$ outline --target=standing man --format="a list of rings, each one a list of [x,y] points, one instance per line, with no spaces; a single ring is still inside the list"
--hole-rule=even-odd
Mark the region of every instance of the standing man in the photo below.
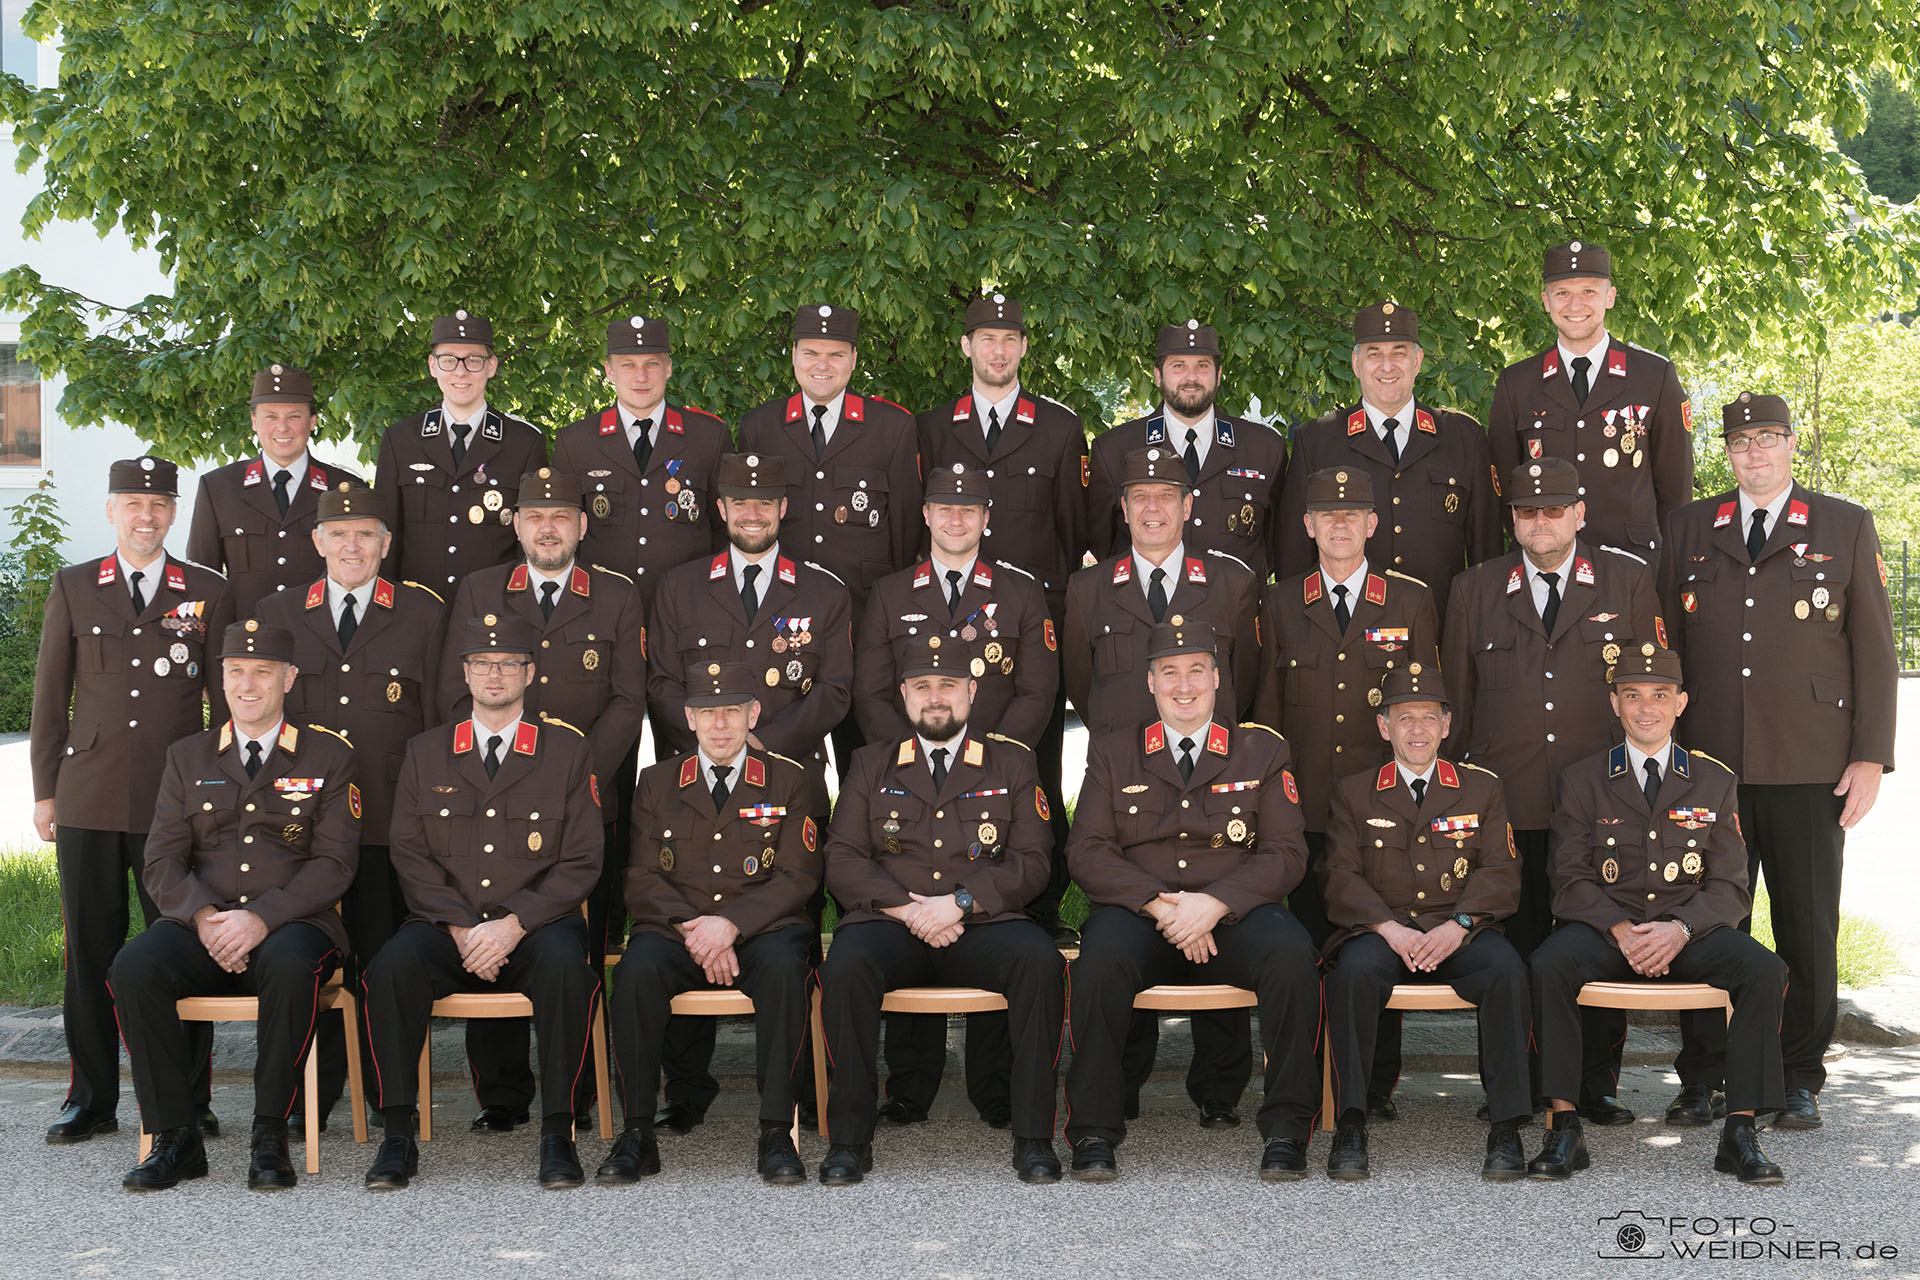
[[[661,1170],[653,1120],[671,1000],[683,991],[738,988],[753,1001],[756,1036],[756,1079],[760,1095],[757,1168],[772,1186],[804,1183],[806,1173],[790,1133],[795,1103],[791,1073],[805,1040],[813,926],[806,907],[820,883],[819,827],[806,811],[808,780],[796,762],[747,745],[759,715],[757,670],[744,664],[708,661],[687,671],[685,716],[698,744],[694,751],[664,760],[644,771],[639,811],[641,839],[627,877],[627,905],[636,925],[614,976],[610,1005],[626,1126],[595,1178],[602,1185],[625,1185]]]
[[[492,326],[485,318],[461,310],[434,320],[427,369],[442,391],[442,405],[388,427],[379,448],[375,484],[398,519],[387,566],[392,577],[419,581],[445,596],[473,570],[510,561],[518,551],[510,522],[517,497],[515,478],[548,462],[546,438],[532,425],[490,407],[485,390],[498,369]]]
[[[823,1185],[857,1184],[871,1168],[880,1008],[887,990],[937,984],[982,987],[1006,995],[1013,1050],[1011,1093],[1012,1164],[1023,1183],[1057,1183],[1062,1171],[1052,1143],[1055,1071],[1063,1019],[1063,959],[1053,943],[1027,916],[1026,905],[1044,888],[1048,865],[1048,808],[1029,749],[1003,737],[968,730],[974,684],[964,649],[934,635],[913,646],[903,668],[902,697],[913,732],[899,740],[873,743],[857,754],[840,799],[826,854],[828,885],[843,913],[820,977],[824,1026],[834,1068],[828,1105],[829,1150],[818,1171]]]
[[[1417,318],[1412,309],[1386,301],[1358,312],[1353,325],[1352,369],[1361,391],[1360,401],[1299,427],[1294,434],[1292,467],[1279,504],[1280,575],[1300,575],[1311,567],[1316,549],[1302,529],[1309,475],[1332,466],[1366,474],[1372,484],[1380,517],[1368,538],[1368,557],[1376,566],[1413,575],[1432,590],[1436,611],[1444,617],[1451,580],[1465,568],[1501,553],[1502,537],[1499,487],[1483,431],[1471,416],[1421,403],[1415,397],[1415,380],[1423,362]]]
[[[1334,1180],[1363,1180],[1369,1176],[1366,1126],[1375,1029],[1396,984],[1444,981],[1478,1009],[1481,1072],[1492,1118],[1481,1175],[1488,1181],[1518,1181],[1527,1170],[1518,1130],[1532,1115],[1527,1056],[1531,1030],[1526,965],[1500,930],[1521,896],[1519,868],[1499,778],[1472,765],[1458,767],[1438,755],[1451,720],[1439,671],[1418,662],[1385,673],[1375,722],[1394,759],[1343,778],[1336,788],[1322,879],[1329,917],[1338,930],[1323,949],[1332,966],[1325,985],[1336,1130],[1327,1165]]]
[[[1218,414],[1216,400],[1221,380],[1219,343],[1215,329],[1190,318],[1182,325],[1165,325],[1158,331],[1154,377],[1164,399],[1158,412],[1108,430],[1093,441],[1087,500],[1090,542],[1095,556],[1106,557],[1126,549],[1131,530],[1122,499],[1126,458],[1143,447],[1168,451],[1180,462],[1192,502],[1190,537],[1193,552],[1221,551],[1245,563],[1263,583],[1277,562],[1280,533],[1275,519],[1287,462],[1286,442],[1271,426],[1252,420],[1234,420]]]
[[[1147,675],[1158,718],[1094,737],[1073,827],[1071,869],[1093,905],[1071,973],[1071,1036],[1075,1052],[1065,1080],[1074,1179],[1104,1183],[1118,1176],[1114,1149],[1125,1135],[1127,1080],[1122,1055],[1138,992],[1157,983],[1215,982],[1250,988],[1257,993],[1267,1070],[1258,1122],[1264,1146],[1259,1175],[1270,1182],[1304,1177],[1305,1154],[1318,1104],[1319,973],[1314,944],[1281,903],[1298,883],[1307,864],[1297,792],[1285,741],[1262,725],[1224,725],[1215,719],[1219,678],[1214,629],[1204,621],[1171,622],[1153,627]]]
[[[588,1037],[600,988],[579,909],[597,881],[604,840],[598,788],[586,739],[567,726],[524,719],[526,689],[537,679],[537,633],[521,619],[490,614],[465,623],[460,654],[469,677],[473,717],[438,726],[412,741],[401,772],[392,835],[392,857],[409,906],[409,920],[369,965],[365,985],[379,1099],[386,1134],[364,1183],[374,1190],[404,1189],[419,1166],[415,1128],[419,1061],[433,1000],[458,992],[508,990],[529,997],[539,1031],[543,1114],[538,1179],[543,1188],[578,1187],[584,1180],[573,1139],[575,1084],[587,1067]]]
[[[237,616],[255,617],[258,603],[278,591],[308,582],[323,569],[310,541],[319,496],[341,483],[362,486],[361,476],[317,463],[308,451],[315,424],[312,381],[306,371],[276,363],[256,374],[252,382],[251,424],[260,449],[258,456],[229,464],[201,476],[188,543],[187,558],[226,574]]]
[[[1572,460],[1578,470],[1578,493],[1589,509],[1586,536],[1594,543],[1619,547],[1657,563],[1663,518],[1693,498],[1692,408],[1671,361],[1609,335],[1605,319],[1616,298],[1607,249],[1577,240],[1545,250],[1541,301],[1558,334],[1555,346],[1504,369],[1496,384],[1487,431],[1494,464],[1502,477],[1524,461],[1553,457]]]
[[[64,1027],[71,1060],[71,1083],[60,1116],[46,1133],[49,1144],[74,1143],[117,1130],[119,1045],[107,972],[127,936],[127,878],[132,871],[147,925],[159,917],[139,875],[168,747],[203,727],[203,699],[218,722],[228,711],[209,640],[233,619],[231,595],[219,574],[166,555],[164,541],[177,513],[177,470],[173,463],[151,456],[111,464],[106,515],[116,534],[116,550],[102,559],[69,566],[55,575],[45,607],[30,733],[35,827],[42,840],[56,845],[65,950]],[[208,1079],[203,1068],[193,1086],[202,1126],[218,1131],[207,1104]],[[210,1032],[195,1037],[200,1050],[210,1049]]]
[[[1661,584],[1696,705],[1694,738],[1739,775],[1738,808],[1748,844],[1749,874],[1763,874],[1771,894],[1775,947],[1791,973],[1781,1028],[1787,1101],[1775,1127],[1806,1130],[1822,1124],[1818,1103],[1837,1007],[1836,943],[1845,833],[1870,813],[1893,758],[1898,663],[1879,541],[1870,512],[1844,500],[1809,490],[1792,479],[1796,438],[1787,402],[1779,396],[1744,391],[1723,409],[1723,436],[1738,490],[1689,504],[1669,517]],[[1713,1085],[1725,1072],[1729,1106],[1735,1101],[1725,1030],[1696,1015],[1683,1027],[1701,1050],[1682,1049],[1682,1085]]]
[[[249,1190],[289,1189],[298,1181],[287,1153],[287,1126],[319,1007],[319,988],[345,955],[346,933],[335,907],[355,874],[362,809],[355,752],[339,734],[315,725],[301,730],[286,720],[283,701],[295,682],[293,634],[249,619],[227,627],[219,654],[232,719],[184,738],[169,749],[142,879],[163,917],[123,948],[113,964],[111,982],[146,1131],[154,1135],[153,1151],[122,1180],[127,1190],[164,1190],[209,1171],[194,1099],[197,1045],[175,1009],[178,998],[244,994],[258,997]]]

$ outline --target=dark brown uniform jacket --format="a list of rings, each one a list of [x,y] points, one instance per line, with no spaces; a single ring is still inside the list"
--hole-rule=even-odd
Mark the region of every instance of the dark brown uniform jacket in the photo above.
[[[543,637],[535,659],[536,679],[526,692],[524,716],[537,720],[542,712],[560,719],[585,733],[597,776],[611,779],[639,736],[645,715],[647,668],[644,614],[639,591],[630,579],[596,565],[590,570],[575,562],[557,599],[551,620],[544,617],[526,562],[483,569],[462,580],[448,616],[462,621],[488,614],[518,615]],[[440,662],[439,711],[442,720],[471,714],[471,700],[456,639],[451,639]]]
[[[1335,789],[1325,858],[1318,874],[1329,920],[1335,927],[1322,952],[1331,955],[1344,941],[1387,919],[1427,932],[1459,912],[1474,916],[1474,933],[1503,921],[1517,910],[1520,897],[1520,870],[1499,778],[1472,765],[1456,766],[1438,758],[1424,802],[1417,807],[1394,762],[1341,778]]]
[[[1849,762],[1869,761],[1893,768],[1898,669],[1884,564],[1872,515],[1861,507],[1795,484],[1756,565],[1748,563],[1736,491],[1690,504],[1670,517],[1661,588],[1673,626],[1673,648],[1681,653],[1690,699],[1688,722],[1693,739],[1737,771],[1743,783],[1764,785],[1835,783]]]
[[[1060,403],[1021,388],[1011,420],[1002,424],[1001,436],[990,455],[986,447],[984,413],[976,408],[972,392],[917,415],[919,446],[926,475],[961,463],[987,474],[993,506],[981,553],[1020,567],[1037,579],[1052,615],[1061,607],[1070,575],[1079,568],[1087,545],[1087,489],[1090,462],[1086,432],[1078,415]]]
[[[203,907],[251,910],[270,931],[300,920],[322,931],[344,955],[349,951],[344,925],[335,907],[353,880],[359,856],[362,810],[355,753],[343,738],[323,728],[284,723],[274,747],[264,755],[258,775],[249,780],[233,727],[230,721],[187,737],[169,748],[142,877],[162,916],[192,929],[194,914]]]
[[[148,569],[147,608],[136,616],[128,586],[120,577],[117,553],[63,568],[55,576],[46,605],[35,680],[30,752],[35,801],[54,798],[59,823],[77,828],[143,833],[150,827],[168,746],[203,727],[203,695],[210,701],[212,722],[224,721],[228,714],[217,653],[220,636],[235,617],[227,584],[218,574],[168,555]]]
[[[944,583],[931,559],[878,581],[869,596],[856,638],[855,707],[862,732],[869,741],[897,740],[912,734],[898,687],[908,648],[921,636],[938,635],[970,656],[969,669],[978,683],[969,718],[1026,744],[1037,743],[1050,718],[1061,685],[1057,640],[1039,585],[1022,569],[978,558],[964,588],[957,613],[949,614]]]
[[[772,400],[749,412],[739,423],[739,453],[779,455],[787,459],[788,509],[779,534],[783,548],[820,564],[842,580],[858,608],[877,579],[911,564],[926,529],[921,511],[923,490],[916,425],[909,411],[887,400],[846,392],[839,422],[822,457],[815,460],[806,398],[800,393]]]
[[[1134,726],[1158,714],[1146,682],[1149,631],[1156,625],[1130,549],[1080,571],[1070,581],[1062,641],[1063,682],[1067,695],[1092,733],[1097,734]],[[1169,593],[1168,620],[1176,615],[1208,621],[1218,633],[1220,680],[1217,705],[1238,715],[1251,705],[1258,679],[1260,648],[1258,635],[1259,581],[1244,564],[1220,552],[1199,553],[1189,541]]]
[[[965,924],[987,924],[1026,918],[1025,907],[1047,886],[1052,850],[1049,806],[1039,785],[1032,751],[1008,738],[969,732],[938,791],[916,737],[867,745],[854,753],[851,770],[838,796],[826,854],[826,885],[840,906],[842,924],[884,919],[883,908],[907,906],[910,892],[936,897],[967,888],[977,904]]]
[[[703,915],[721,915],[737,927],[743,939],[788,925],[809,923],[805,905],[822,879],[821,833],[806,805],[810,789],[804,770],[797,763],[775,754],[749,751],[743,758],[724,808],[716,815],[708,779],[701,777],[696,752],[672,757],[642,771],[625,895],[635,927],[680,939],[676,925]]]
[[[631,575],[649,609],[660,579],[672,568],[725,547],[725,526],[714,511],[712,483],[720,455],[731,449],[731,436],[725,421],[696,408],[665,404],[645,474],[640,471],[616,407],[607,407],[560,430],[555,442],[553,467],[579,479],[589,521],[577,558]]]
[[[1500,477],[1528,459],[1558,457],[1576,464],[1587,511],[1585,534],[1595,543],[1618,546],[1656,562],[1664,516],[1693,499],[1692,408],[1673,364],[1663,357],[1610,336],[1604,369],[1590,370],[1591,388],[1584,407],[1576,401],[1557,346],[1505,368],[1497,382],[1488,421],[1489,446]]]
[[[323,722],[348,737],[363,768],[358,783],[363,805],[362,841],[378,845],[387,839],[392,816],[394,791],[409,741],[442,718],[434,710],[446,612],[437,594],[414,583],[395,584],[380,577],[355,594],[359,620],[350,645],[342,652],[323,577],[307,584],[304,593],[286,592],[262,605],[261,622],[282,627],[294,636],[298,677],[286,703],[289,720]]]
[[[1546,830],[1555,805],[1555,780],[1567,766],[1619,740],[1619,722],[1610,705],[1606,668],[1622,654],[1649,642],[1666,643],[1651,569],[1632,554],[1590,544],[1576,539],[1571,582],[1564,582],[1553,636],[1547,636],[1518,550],[1474,568],[1457,580],[1444,635],[1442,667],[1453,714],[1449,743],[1462,757],[1499,773],[1514,826],[1524,830]]]
[[[522,721],[513,742],[503,750],[497,775],[489,780],[471,719],[432,728],[411,741],[399,784],[389,844],[392,866],[402,886],[410,917],[442,927],[468,927],[512,913],[528,933],[576,911],[598,881],[605,845],[598,785],[584,737],[566,727]]]
[[[1285,735],[1295,753],[1306,830],[1325,832],[1335,782],[1348,773],[1390,759],[1390,747],[1380,736],[1369,695],[1378,689],[1386,671],[1419,662],[1426,669],[1438,669],[1438,626],[1432,596],[1421,582],[1398,573],[1368,573],[1361,598],[1350,602],[1351,618],[1343,635],[1333,615],[1333,599],[1317,566],[1309,573],[1269,587],[1262,608],[1261,638],[1269,660],[1262,661],[1253,717]]]
[[[1286,441],[1274,428],[1253,420],[1228,418],[1216,412],[1214,436],[1193,489],[1193,508],[1185,529],[1188,552],[1222,551],[1245,563],[1263,583],[1278,562],[1280,532],[1275,517],[1288,464]],[[1159,412],[1115,426],[1093,439],[1087,499],[1090,543],[1095,556],[1106,558],[1132,545],[1120,507],[1120,481],[1126,454],[1140,448],[1166,447],[1178,455],[1184,446],[1184,427],[1179,441],[1169,439],[1175,429]]]
[[[1612,925],[1671,919],[1686,923],[1697,937],[1722,926],[1736,926],[1751,908],[1747,852],[1738,823],[1736,777],[1713,758],[1672,745],[1657,804],[1650,812],[1624,743],[1575,763],[1562,776],[1560,801],[1552,820],[1550,876],[1553,914],[1561,922],[1583,922],[1609,938]]]
[[[227,576],[237,618],[255,617],[258,603],[278,591],[301,586],[325,572],[325,565],[312,540],[319,494],[344,482],[359,487],[365,482],[353,472],[320,464],[308,455],[305,479],[291,494],[287,514],[280,514],[272,483],[273,467],[258,456],[225,465],[200,477],[187,548],[187,557]]]
[[[1071,875],[1095,906],[1117,906],[1144,915],[1144,906],[1161,892],[1204,892],[1227,905],[1226,924],[1236,923],[1259,905],[1281,902],[1299,883],[1308,865],[1303,826],[1287,742],[1263,724],[1208,725],[1189,780],[1181,781],[1175,744],[1158,720],[1094,737],[1067,849]]]
[[[1358,403],[1305,424],[1295,430],[1289,479],[1282,491],[1278,521],[1280,577],[1300,576],[1317,563],[1319,552],[1304,528],[1307,477],[1322,468],[1349,465],[1370,475],[1380,523],[1366,547],[1369,564],[1415,576],[1432,591],[1436,613],[1445,618],[1452,579],[1466,568],[1501,553],[1504,543],[1500,493],[1484,433],[1471,416],[1422,404],[1416,398],[1403,413],[1411,413],[1407,443],[1397,465]]]
[[[468,572],[516,560],[521,550],[511,523],[520,476],[547,464],[547,440],[537,427],[489,407],[483,422],[470,435],[466,454],[456,472],[441,407],[391,425],[381,440],[374,484],[397,514],[390,553],[382,568],[389,577],[419,581],[446,596]]]

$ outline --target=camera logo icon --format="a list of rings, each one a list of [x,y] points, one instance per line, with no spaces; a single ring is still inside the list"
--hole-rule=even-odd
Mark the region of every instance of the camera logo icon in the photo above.
[[[1668,1233],[1664,1221],[1637,1210],[1625,1210],[1596,1220],[1602,1232],[1602,1239],[1597,1253],[1600,1258],[1618,1260],[1650,1260],[1667,1257],[1666,1238]]]

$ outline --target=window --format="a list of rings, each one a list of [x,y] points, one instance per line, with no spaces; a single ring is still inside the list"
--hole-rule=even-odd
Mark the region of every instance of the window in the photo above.
[[[0,0],[0,70],[21,79],[30,87],[39,85],[39,46],[25,34],[22,25],[29,0]]]
[[[40,373],[32,363],[19,358],[17,344],[0,342],[0,467],[38,467],[42,465],[43,424]]]

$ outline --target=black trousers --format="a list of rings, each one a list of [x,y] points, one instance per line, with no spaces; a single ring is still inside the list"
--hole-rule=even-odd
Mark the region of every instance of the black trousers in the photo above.
[[[905,926],[889,919],[840,926],[820,974],[826,1044],[832,1069],[827,1120],[832,1143],[863,1144],[872,1140],[877,1112],[877,1063],[882,1001],[887,990],[916,986],[970,986],[1001,992],[1007,999],[1013,1054],[1010,1090],[1013,1135],[1023,1138],[1051,1138],[1055,1114],[1055,1075],[1064,1016],[1063,959],[1051,938],[1028,919],[969,926],[955,942],[938,950],[915,938]]]
[[[1505,934],[1524,962],[1554,930],[1548,874],[1550,851],[1550,831],[1545,829],[1515,829],[1512,835],[1521,860],[1522,888],[1519,910],[1506,923]],[[1616,1093],[1622,1064],[1627,1024],[1626,1011],[1582,1006],[1582,1061],[1578,1100],[1584,1102]],[[1536,1045],[1532,1069],[1536,1098],[1548,1096],[1539,1092],[1539,1065]]]
[[[1780,1032],[1786,1086],[1819,1091],[1826,1081],[1824,1054],[1833,1037],[1837,1016],[1837,941],[1845,833],[1839,822],[1845,798],[1833,796],[1831,784],[1739,785],[1739,813],[1749,852],[1749,884],[1764,882],[1770,899],[1774,949],[1791,973]],[[1709,1010],[1682,1014],[1683,1045],[1675,1065],[1683,1082],[1716,1086],[1727,1073],[1728,1026]],[[1750,930],[1750,917],[1740,928]]]
[[[682,942],[648,930],[636,931],[614,972],[609,1007],[625,1117],[629,1127],[651,1125],[660,1081],[661,1049],[672,997],[686,991],[722,989],[709,982]],[[741,968],[734,985],[753,1001],[756,1037],[756,1078],[760,1094],[759,1118],[763,1126],[788,1127],[795,1102],[791,1075],[803,1045],[807,1013],[807,987],[810,971],[807,925],[792,925],[735,941],[735,952]]]
[[[1522,1121],[1532,1114],[1527,1054],[1532,1020],[1526,964],[1500,932],[1485,928],[1463,944],[1431,973],[1411,971],[1380,935],[1365,932],[1344,942],[1333,956],[1325,984],[1335,1117],[1366,1106],[1379,1017],[1396,983],[1447,983],[1460,997],[1476,1004],[1480,1039],[1480,1064],[1491,1119]]]
[[[1064,740],[1067,716],[1064,691],[1056,696],[1053,712],[1038,742],[1033,744],[1040,785],[1048,798],[1053,844],[1048,885],[1028,907],[1029,916],[1050,934],[1060,925],[1059,910],[1070,882],[1066,856],[1069,829],[1066,806],[1062,795]]]
[[[206,1051],[193,1031],[211,1024],[181,1022],[174,1002],[188,996],[253,995],[257,1000],[254,1116],[284,1120],[291,1114],[307,1051],[317,1029],[319,991],[340,960],[338,949],[322,930],[300,920],[271,931],[250,956],[243,973],[228,973],[211,958],[194,929],[163,919],[126,944],[113,963],[110,980],[129,1057],[136,1096],[145,1127],[150,1134],[194,1124],[200,1101],[194,1090],[207,1071]]]
[[[1066,1078],[1069,1141],[1098,1136],[1116,1144],[1124,1137],[1127,1078],[1120,1050],[1134,1019],[1133,1001],[1139,990],[1165,983],[1222,983],[1249,988],[1257,994],[1262,1042],[1266,1052],[1265,1092],[1257,1119],[1262,1138],[1308,1139],[1319,1108],[1320,1082],[1316,1049],[1322,1024],[1318,956],[1304,928],[1282,906],[1268,903],[1234,924],[1217,926],[1213,934],[1219,953],[1205,965],[1193,964],[1164,939],[1150,919],[1119,907],[1097,906],[1086,921],[1081,951],[1069,974],[1070,1033],[1073,1053]]]
[[[407,916],[403,893],[391,866],[388,846],[362,844],[354,879],[342,901],[342,912],[349,939],[350,953],[345,959],[346,982],[350,990],[360,991],[365,965],[396,932]],[[347,1068],[342,1020],[333,1018],[322,1019],[317,1033],[318,1077],[320,1108],[323,1121],[344,1092]],[[358,1024],[362,1062],[371,1062],[371,1046],[362,1009]]]
[[[948,1019],[941,1014],[886,1014],[884,1021],[885,1058],[888,1069],[883,1088],[888,1100],[901,1099],[923,1110],[930,1110],[940,1088],[946,1062]],[[964,1015],[964,1077],[968,1100],[981,1113],[1010,1096],[1012,1048],[1006,1012],[996,1011]]]
[[[1308,869],[1301,883],[1286,899],[1287,908],[1306,929],[1316,948],[1323,948],[1334,930],[1326,915],[1318,880],[1318,869],[1323,862],[1326,839],[1325,833],[1309,831],[1304,834],[1308,850]],[[1369,1097],[1390,1097],[1396,1088],[1403,1064],[1402,1041],[1403,1025],[1399,1011],[1382,1008],[1376,1029],[1372,1071],[1368,1086]]]
[[[1734,1008],[1727,1034],[1736,1051],[1728,1058],[1727,1102],[1730,1111],[1778,1109],[1784,1102],[1780,1024],[1788,967],[1779,957],[1737,929],[1721,927],[1696,938],[1681,949],[1668,969],[1674,981],[1706,983],[1729,990]],[[1580,1077],[1582,1029],[1576,1002],[1581,985],[1590,981],[1640,981],[1613,941],[1584,923],[1562,925],[1533,955],[1530,964],[1535,1026],[1540,1056],[1541,1088],[1547,1098],[1572,1099]]]
[[[457,992],[512,991],[530,998],[539,1037],[543,1115],[572,1117],[575,1090],[588,1074],[588,1036],[601,981],[590,963],[585,921],[573,913],[526,934],[491,983],[465,970],[455,943],[447,931],[421,921],[407,922],[366,968],[365,1003],[373,1048],[374,1090],[380,1109],[418,1105],[418,1058],[429,1028],[432,1001]]]
[[[116,1112],[119,1094],[119,1037],[108,973],[127,938],[129,923],[127,880],[131,873],[145,924],[150,927],[160,916],[142,881],[146,832],[113,832],[74,826],[63,821],[56,826],[56,863],[60,889],[65,955],[63,1022],[70,1058],[70,1085],[65,1103],[108,1114]],[[194,1024],[188,1034],[199,1066],[191,1084],[194,1104],[204,1106],[210,1098],[211,1024]]]

